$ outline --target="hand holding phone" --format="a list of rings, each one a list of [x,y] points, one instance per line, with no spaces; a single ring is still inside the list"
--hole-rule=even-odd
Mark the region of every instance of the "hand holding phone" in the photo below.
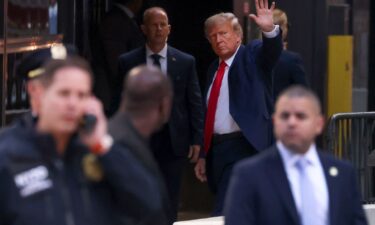
[[[85,115],[81,118],[79,126],[79,132],[84,133],[82,134],[88,135],[93,132],[97,123],[97,119],[95,115],[86,113],[88,114],[83,114]]]
[[[90,97],[87,101],[84,115],[82,118],[82,124],[79,129],[81,138],[86,145],[91,148],[99,143],[107,136],[108,136],[107,131],[107,120],[104,115],[102,105],[100,101],[94,97]],[[106,152],[102,152],[103,154]]]

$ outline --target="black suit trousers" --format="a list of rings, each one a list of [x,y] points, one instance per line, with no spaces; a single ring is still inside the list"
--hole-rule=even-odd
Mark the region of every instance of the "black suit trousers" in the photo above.
[[[232,169],[236,162],[248,157],[255,155],[257,152],[246,139],[245,137],[238,137],[240,138],[231,139],[212,146],[209,151],[206,160],[206,167],[207,181],[210,189],[215,195],[214,210],[213,208],[212,216],[221,216],[224,205],[225,196],[227,190],[231,175]]]
[[[154,155],[164,179],[167,189],[172,210],[170,221],[177,221],[178,206],[183,170],[187,162],[187,158],[182,156],[176,156],[174,153],[171,141],[170,133],[168,124],[165,124],[161,130],[152,136],[150,144]]]

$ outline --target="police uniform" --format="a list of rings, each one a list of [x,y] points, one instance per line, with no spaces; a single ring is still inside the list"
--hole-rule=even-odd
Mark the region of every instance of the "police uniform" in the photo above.
[[[49,48],[41,49],[37,50],[25,55],[22,59],[17,67],[16,72],[16,76],[21,80],[25,80],[26,83],[30,81],[38,79],[42,75],[43,71],[43,65],[47,62],[52,59],[62,59],[68,56],[77,55],[77,49],[72,45],[54,44]],[[0,129],[0,142],[9,132],[9,130],[15,127],[21,127],[25,128],[34,126],[34,125],[37,120],[37,115],[30,110],[15,120],[7,127]]]
[[[97,156],[91,153],[80,141],[76,135],[72,137],[63,155],[58,155],[52,136],[38,132],[35,128],[35,119],[28,114],[29,119],[21,119],[12,127],[4,130],[0,136],[0,225],[36,224],[41,225],[73,225],[150,224],[157,220],[162,211],[162,201],[160,195],[155,195],[153,191],[158,184],[154,176],[144,169],[132,155],[122,146],[113,144],[109,151],[102,156]],[[47,60],[41,60],[40,66],[32,70],[28,69],[18,74],[27,74],[28,79],[37,77],[29,75],[41,74],[42,69],[41,65]],[[33,59],[40,57],[40,51]],[[27,66],[34,65],[28,61]]]
[[[94,156],[97,160],[92,162],[86,160],[89,156],[93,156],[80,141],[76,137],[72,137],[63,157],[57,154],[52,136],[38,133],[34,128],[15,127],[9,131],[12,135],[5,136],[0,144],[0,224],[4,224],[73,225],[89,224],[94,225],[98,224],[108,225],[121,223],[122,216],[126,215],[127,223],[131,217],[132,222],[127,224],[138,224],[140,220],[146,224],[153,224],[152,221],[157,218],[162,209],[160,196],[152,192],[157,185],[156,180],[145,171],[131,154],[118,145],[113,145],[108,153],[99,157]],[[93,167],[100,174],[90,173]]]

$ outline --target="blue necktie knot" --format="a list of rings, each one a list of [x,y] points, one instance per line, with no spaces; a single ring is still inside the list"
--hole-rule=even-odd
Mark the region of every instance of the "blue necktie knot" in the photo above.
[[[161,68],[160,60],[161,56],[158,54],[153,54],[150,56],[153,60],[153,65],[159,68]]]

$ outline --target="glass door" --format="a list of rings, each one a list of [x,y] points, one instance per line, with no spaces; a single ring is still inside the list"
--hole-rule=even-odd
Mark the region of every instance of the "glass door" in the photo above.
[[[6,125],[15,117],[29,110],[28,99],[26,91],[25,81],[16,76],[17,71],[17,67],[24,55],[36,50],[49,47],[55,43],[61,43],[63,39],[63,34],[59,33],[59,4],[57,0],[4,0],[0,8],[3,16],[0,19],[0,40],[1,74],[0,86],[1,90],[0,95],[0,126]]]

